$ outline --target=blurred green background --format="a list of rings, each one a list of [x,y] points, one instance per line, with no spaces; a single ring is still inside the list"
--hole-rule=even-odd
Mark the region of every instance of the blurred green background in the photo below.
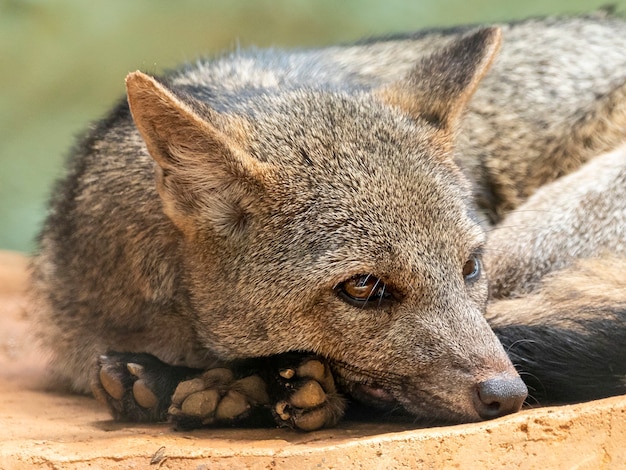
[[[30,252],[35,248],[35,237],[45,213],[46,201],[52,182],[62,174],[64,160],[76,134],[104,113],[123,90],[124,77],[130,71],[138,69],[149,72],[158,72],[184,61],[240,46],[273,46],[318,45],[351,40],[364,36],[451,24],[501,21],[539,15],[583,12],[604,6],[608,0],[530,0],[522,1],[483,0],[176,0],[0,0],[0,248]],[[613,1],[621,13],[626,9],[626,0]]]

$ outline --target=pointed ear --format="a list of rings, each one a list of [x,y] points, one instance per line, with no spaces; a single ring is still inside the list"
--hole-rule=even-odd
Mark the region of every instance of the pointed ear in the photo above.
[[[385,101],[400,108],[416,119],[424,119],[445,130],[452,130],[480,81],[488,70],[498,51],[501,41],[501,29],[496,27],[489,27],[465,36],[453,42],[443,49],[421,60],[405,79],[379,90],[380,94]]]
[[[202,109],[202,116],[191,104],[175,95],[172,91],[152,77],[137,71],[128,75],[126,81],[128,100],[133,119],[146,144],[148,151],[157,164],[157,187],[164,204],[164,212],[186,233],[194,232],[194,228],[211,226],[223,235],[233,235],[244,229],[253,199],[254,181],[260,182],[263,176],[261,163],[242,150],[245,146],[245,122],[236,118],[223,116],[209,109]]]

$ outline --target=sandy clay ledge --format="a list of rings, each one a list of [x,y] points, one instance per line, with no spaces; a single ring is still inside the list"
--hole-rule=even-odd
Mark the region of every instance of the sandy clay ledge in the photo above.
[[[181,433],[171,431],[167,425],[122,425],[112,422],[107,413],[91,398],[45,393],[42,386],[43,358],[34,350],[28,323],[28,307],[23,294],[26,277],[26,259],[18,254],[0,251],[0,469],[42,468],[51,469],[117,468],[160,469],[286,469],[333,468],[337,469],[454,468],[574,468],[579,469],[626,468],[626,397],[617,397],[579,405],[527,410],[512,416],[484,423],[427,429],[411,429],[405,425],[392,425],[344,423],[339,428],[305,434],[283,430],[206,430]]]

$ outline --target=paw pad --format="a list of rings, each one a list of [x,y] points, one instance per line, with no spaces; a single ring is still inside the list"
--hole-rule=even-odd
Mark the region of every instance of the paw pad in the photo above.
[[[269,399],[264,381],[259,376],[254,375],[235,380],[232,372],[228,369],[219,368],[210,370],[191,380],[181,382],[176,389],[172,397],[172,404],[169,409],[169,413],[173,421],[180,423],[185,427],[194,427],[198,424],[203,425],[237,420],[245,418],[251,409],[269,404]]]
[[[126,421],[140,422],[165,420],[171,397],[175,387],[180,382],[199,372],[185,367],[171,366],[164,363],[152,355],[143,353],[124,353],[110,352],[99,358],[96,371],[92,381],[92,388],[94,395],[98,400],[107,405],[115,419]]]
[[[328,366],[319,359],[310,357],[294,368],[282,368],[278,373],[286,394],[286,399],[278,401],[274,406],[274,414],[279,424],[307,431],[315,430],[323,427],[335,425],[343,414],[344,406],[343,400],[337,395],[333,377]]]

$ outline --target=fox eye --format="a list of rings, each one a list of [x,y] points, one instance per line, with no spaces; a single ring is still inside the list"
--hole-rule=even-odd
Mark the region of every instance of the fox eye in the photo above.
[[[471,255],[469,259],[465,263],[463,267],[462,272],[464,278],[466,282],[472,282],[476,280],[480,277],[481,271],[481,265],[479,257],[476,255]]]
[[[338,295],[345,301],[354,306],[363,308],[381,306],[382,303],[389,301],[392,297],[384,281],[373,275],[369,274],[358,275],[351,278],[338,285],[336,288]]]

